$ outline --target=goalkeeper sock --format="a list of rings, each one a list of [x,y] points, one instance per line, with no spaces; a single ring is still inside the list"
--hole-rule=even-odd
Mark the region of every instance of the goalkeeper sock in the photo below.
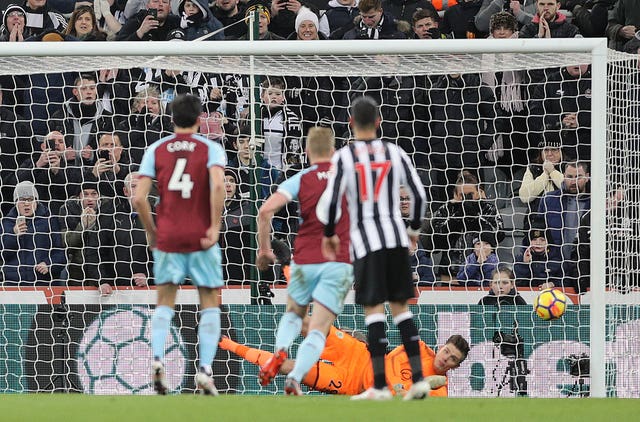
[[[220,316],[221,312],[218,307],[214,307],[210,308],[207,308],[200,311],[200,319],[198,327],[199,351],[200,366],[207,366],[211,365],[216,353],[221,332],[221,327]]]
[[[294,367],[288,376],[300,382],[311,368],[319,359],[324,349],[326,341],[326,336],[318,330],[312,330],[307,336],[299,347]]]
[[[422,366],[420,355],[419,334],[416,326],[413,320],[412,312],[408,311],[397,315],[394,319],[394,323],[398,328],[400,332],[405,351],[407,355],[412,372],[412,382],[415,383],[423,379]]]
[[[374,388],[378,389],[382,389],[387,386],[385,374],[385,363],[384,359],[386,352],[388,341],[385,330],[385,323],[386,317],[382,314],[373,314],[364,318],[368,328],[368,349],[371,356],[374,378]]]
[[[235,351],[239,345],[238,343],[232,340],[225,336],[222,336],[222,337],[219,343],[218,342],[218,347],[224,350],[227,350],[234,353],[239,354]]]
[[[288,349],[301,332],[302,324],[302,318],[293,312],[286,312],[280,320],[276,334],[275,343],[275,351],[283,349],[288,352]]]
[[[167,306],[157,306],[152,317],[152,334],[151,336],[153,357],[162,361],[164,360],[166,338],[168,336],[171,324],[174,314],[174,310]]]
[[[251,348],[247,346],[238,344],[234,351],[237,355],[241,357],[250,362],[260,366],[264,365],[273,355],[272,353],[255,348]]]

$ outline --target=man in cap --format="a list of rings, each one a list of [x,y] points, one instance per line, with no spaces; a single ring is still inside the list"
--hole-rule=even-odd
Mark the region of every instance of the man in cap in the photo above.
[[[248,27],[248,31],[241,39],[247,40],[250,39],[250,31],[253,29],[248,26],[250,25],[249,18],[254,11],[257,11],[259,15],[259,29],[258,39],[263,40],[281,40],[285,38],[269,31],[269,25],[271,21],[271,10],[268,3],[264,0],[252,0],[247,4],[247,8],[245,14],[245,21]]]
[[[529,246],[523,245],[524,250],[522,254],[517,257],[514,266],[514,271],[516,278],[516,285],[526,287],[538,287],[541,289],[562,285],[560,282],[563,276],[562,269],[562,260],[558,246],[553,244],[553,238],[550,232],[541,221],[535,221],[529,232],[528,240]]]
[[[80,194],[78,198],[69,199],[61,209],[60,223],[64,235],[63,239],[66,247],[69,262],[68,269],[69,276],[68,285],[95,286],[99,287],[102,294],[111,294],[111,287],[107,282],[113,275],[109,263],[113,261],[112,241],[113,237],[111,233],[114,229],[114,208],[112,202],[107,198],[100,198],[97,180],[86,177],[85,181],[82,185]]]

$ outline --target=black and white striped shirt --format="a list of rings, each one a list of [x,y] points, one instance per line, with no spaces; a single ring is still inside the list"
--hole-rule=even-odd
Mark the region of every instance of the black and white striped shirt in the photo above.
[[[343,193],[346,195],[350,220],[351,250],[353,259],[359,259],[370,253],[378,250],[409,246],[407,231],[400,209],[400,186],[405,185],[412,198],[412,204],[410,218],[410,228],[416,231],[420,229],[421,221],[426,209],[426,194],[420,179],[407,154],[396,145],[376,139],[371,141],[355,141],[336,152],[332,159],[332,172],[326,189],[320,202],[328,205],[317,207],[322,221],[326,221],[325,236],[329,237],[334,234],[334,225],[340,215],[340,199]]]

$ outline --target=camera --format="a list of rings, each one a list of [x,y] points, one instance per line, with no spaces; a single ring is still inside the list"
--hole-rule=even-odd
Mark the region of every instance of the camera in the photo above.
[[[496,331],[493,337],[493,341],[496,345],[500,347],[501,354],[506,357],[513,358],[520,358],[524,356],[524,344],[523,339],[517,332],[511,333],[505,333],[500,331]]]
[[[101,149],[102,150],[98,150],[98,158],[101,159],[108,161],[110,160],[110,154],[109,150]]]
[[[511,10],[511,5],[510,7],[511,0],[504,0],[504,4],[503,9],[508,12],[512,11]],[[518,0],[520,4],[523,4],[524,2],[524,0]]]
[[[567,364],[568,362],[570,375],[577,377],[588,377],[590,374],[590,361],[589,357],[585,352],[580,355],[574,355],[576,354],[569,355],[566,359]]]
[[[147,11],[147,15],[149,15],[153,17],[153,18],[157,20],[158,14],[158,10],[155,8],[149,8]]]
[[[498,397],[503,389],[508,383],[510,391],[519,396],[527,396],[527,381],[526,377],[530,372],[528,369],[527,361],[524,357],[524,340],[518,333],[516,328],[512,333],[506,333],[499,331],[495,332],[492,340],[497,347],[499,347],[501,355],[508,359],[507,367],[504,375],[498,387]]]

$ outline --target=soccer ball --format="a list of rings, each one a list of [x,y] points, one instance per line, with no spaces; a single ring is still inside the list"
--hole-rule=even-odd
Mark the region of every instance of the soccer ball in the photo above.
[[[563,292],[558,289],[544,289],[536,298],[534,304],[534,309],[539,317],[544,320],[552,320],[560,318],[565,312],[567,302],[567,298]]]

